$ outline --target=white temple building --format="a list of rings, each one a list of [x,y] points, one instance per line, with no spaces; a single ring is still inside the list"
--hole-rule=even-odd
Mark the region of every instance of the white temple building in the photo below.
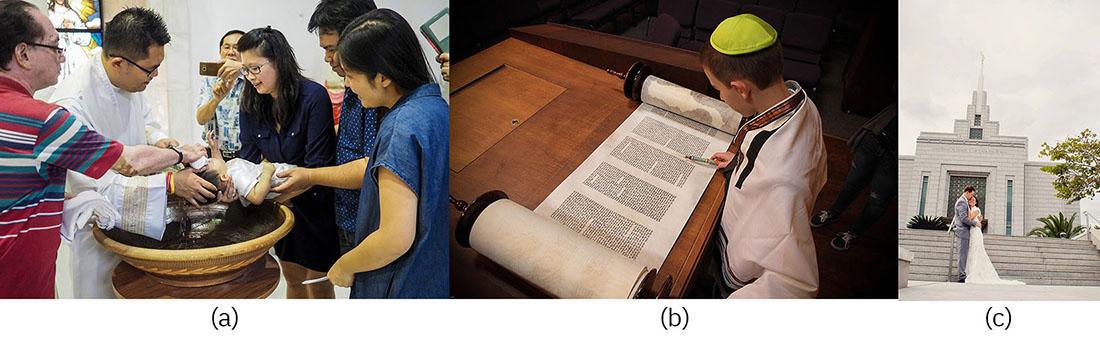
[[[965,119],[955,119],[953,132],[921,132],[916,142],[915,155],[899,155],[898,227],[905,227],[910,218],[917,215],[950,217],[954,215],[953,205],[966,185],[975,185],[978,204],[989,223],[987,233],[1020,236],[1043,224],[1035,219],[1062,212],[1067,218],[1081,210],[1079,202],[1070,203],[1057,197],[1052,183],[1056,177],[1039,169],[1054,163],[1028,160],[1028,137],[1000,135],[998,122],[993,120],[983,85],[984,75],[980,69],[977,87],[972,93],[972,101],[967,107]],[[1083,221],[1078,214],[1078,223]]]

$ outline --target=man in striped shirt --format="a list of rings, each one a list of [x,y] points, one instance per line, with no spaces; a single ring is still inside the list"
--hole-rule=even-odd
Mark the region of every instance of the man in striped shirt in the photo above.
[[[33,99],[33,92],[54,85],[64,59],[64,50],[58,47],[59,35],[45,15],[27,1],[0,1],[0,298],[54,298],[55,265],[60,240],[66,171],[71,170],[99,178],[110,169],[129,175],[161,169],[179,162],[190,162],[204,155],[204,150],[191,146],[180,152],[148,146],[126,147],[91,130],[62,107]]]

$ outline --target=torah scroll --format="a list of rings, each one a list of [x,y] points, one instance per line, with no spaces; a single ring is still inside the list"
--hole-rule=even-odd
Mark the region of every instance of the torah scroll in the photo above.
[[[636,296],[648,271],[658,269],[664,261],[714,174],[716,166],[688,160],[685,156],[709,157],[716,152],[727,151],[742,117],[725,103],[651,75],[642,85],[642,104],[572,173],[533,211],[505,199],[494,202],[480,211],[468,232],[470,247],[553,295],[562,298],[628,298]]]

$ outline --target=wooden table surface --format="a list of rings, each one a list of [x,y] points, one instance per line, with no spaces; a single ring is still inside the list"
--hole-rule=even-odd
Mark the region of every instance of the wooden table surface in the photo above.
[[[120,298],[133,299],[256,299],[267,298],[277,287],[280,277],[280,270],[277,261],[269,254],[265,254],[264,257],[247,266],[248,270],[240,277],[229,282],[213,286],[189,288],[171,286],[162,284],[150,277],[144,272],[133,267],[125,262],[120,262],[113,271],[112,280],[116,295]]]
[[[533,210],[608,137],[637,107],[638,103],[629,101],[622,93],[622,81],[598,68],[513,37],[464,60],[455,66],[452,73],[451,176],[450,192],[457,198],[469,201],[490,190],[503,190],[513,201]],[[724,181],[720,174],[715,174],[657,275],[655,287],[659,287],[665,279],[671,280],[671,297],[684,297],[694,276],[702,253],[713,236],[716,216],[721,206]],[[462,247],[452,240],[451,273],[452,296],[463,298],[544,297],[548,295],[471,249]],[[542,25],[552,32],[534,31],[544,42],[553,40],[553,31],[565,32],[568,41],[558,43],[563,46],[575,45],[587,33],[591,39],[614,43],[620,49],[633,45],[646,48],[653,47],[649,43],[595,32],[577,31],[553,25]],[[662,54],[679,54],[677,59],[684,62],[697,57],[691,52],[658,48]],[[680,67],[651,63],[656,70],[666,71]],[[683,71],[697,76],[694,81],[707,82],[701,71]],[[576,53],[593,53],[589,47],[571,49]],[[530,86],[533,90],[510,90],[509,86]],[[452,231],[459,214],[452,210]],[[463,157],[455,166],[456,154]],[[634,61],[623,61],[627,66]]]

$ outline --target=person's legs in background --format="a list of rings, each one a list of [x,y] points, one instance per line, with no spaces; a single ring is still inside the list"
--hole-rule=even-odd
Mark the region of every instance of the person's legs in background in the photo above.
[[[880,157],[873,154],[873,147],[878,146],[874,142],[873,137],[868,136],[863,139],[854,154],[850,169],[840,192],[828,210],[823,210],[814,215],[811,220],[811,227],[820,228],[838,220],[845,210],[868,184],[875,173],[875,167]]]
[[[851,225],[848,231],[840,233],[830,242],[830,247],[843,252],[851,248],[852,242],[862,234],[869,225],[879,220],[889,208],[897,193],[897,175],[896,154],[892,152],[887,152],[878,156],[875,161],[873,174],[870,183],[870,191],[865,205],[858,218]]]
[[[324,281],[305,286],[309,299],[335,299],[335,292],[334,285],[328,281]],[[321,272],[302,267],[306,270],[306,279],[315,279],[327,276],[327,272]]]
[[[307,269],[296,263],[280,260],[280,264],[284,278],[287,283],[286,288],[286,299],[295,299],[308,298],[309,296],[306,286],[301,283],[307,279],[306,272]]]
[[[286,299],[300,299],[305,298],[316,299],[320,298],[327,299],[331,299],[335,297],[333,285],[327,281],[320,282],[308,285],[303,285],[302,281],[324,277],[327,273],[315,271],[296,263],[285,261],[280,261],[284,278],[287,283],[286,288]]]

